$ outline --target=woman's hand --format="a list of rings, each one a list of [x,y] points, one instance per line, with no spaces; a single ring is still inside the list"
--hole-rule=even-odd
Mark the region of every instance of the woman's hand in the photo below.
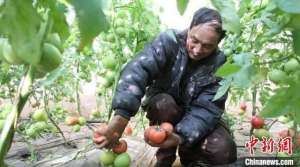
[[[159,144],[152,143],[152,142],[146,139],[145,141],[151,146],[154,147],[164,148],[168,148],[177,146],[182,143],[182,139],[178,134],[174,133],[170,133],[166,139],[163,143]]]
[[[129,121],[121,116],[117,115],[113,117],[113,118],[109,123],[106,129],[99,129],[94,132],[93,140],[96,145],[96,147],[100,149],[103,148],[112,148],[116,143],[117,145],[118,140],[122,135],[124,130],[128,123],[128,122]]]

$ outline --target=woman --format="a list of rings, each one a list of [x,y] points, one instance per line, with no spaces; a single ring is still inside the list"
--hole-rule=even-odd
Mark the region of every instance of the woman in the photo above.
[[[114,116],[108,125],[109,127],[103,135],[98,143],[100,148],[104,147],[111,148],[117,140],[118,136],[114,136],[115,133],[122,134],[130,118],[136,114],[141,104],[141,99],[145,94],[145,99],[142,106],[145,111],[149,120],[151,125],[158,124],[162,122],[171,122],[176,130],[161,144],[156,144],[146,141],[149,145],[159,148],[156,154],[157,160],[156,166],[163,167],[171,166],[176,157],[176,151],[179,147],[179,154],[181,162],[184,166],[194,166],[200,162],[204,164],[214,165],[218,165],[230,163],[236,161],[236,145],[227,129],[223,124],[221,120],[221,116],[224,111],[226,95],[214,101],[212,101],[219,87],[220,78],[216,77],[214,73],[226,60],[225,55],[218,49],[218,45],[226,33],[222,29],[222,23],[220,14],[214,10],[206,8],[202,8],[195,12],[190,26],[187,31],[177,32],[173,30],[169,30],[161,34],[129,63],[126,66],[122,72],[112,103],[113,109],[116,111]]]

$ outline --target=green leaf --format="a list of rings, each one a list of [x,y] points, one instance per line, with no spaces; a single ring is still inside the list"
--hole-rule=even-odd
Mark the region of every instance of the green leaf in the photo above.
[[[216,75],[221,77],[225,77],[234,73],[238,72],[241,68],[240,66],[226,62],[224,65],[217,70]]]
[[[66,70],[65,68],[61,67],[62,68],[58,68],[48,74],[46,78],[40,82],[40,86],[42,87],[49,86],[55,82],[58,78],[64,74],[65,74]]]
[[[288,13],[300,13],[300,1],[298,0],[274,0],[277,6],[282,10]]]
[[[272,96],[267,102],[263,109],[260,113],[261,116],[266,117],[277,117],[285,114],[292,113],[292,115],[297,115],[297,117],[299,116],[298,112],[299,112],[300,105],[299,100],[300,102],[300,96],[299,92],[300,86],[299,84],[291,84],[290,87],[282,87],[276,90],[275,95]]]
[[[300,23],[299,25],[300,19],[300,14],[293,14],[292,13],[291,18],[289,22],[286,26],[287,27],[289,27],[295,30],[296,29],[300,29]]]
[[[226,78],[221,81],[220,84],[221,85],[218,90],[216,94],[213,99],[213,101],[217,100],[223,96],[228,90],[229,89],[232,82],[232,78],[233,80],[232,76],[230,76]]]
[[[236,64],[240,66],[248,65],[251,64],[251,61],[253,58],[254,57],[253,54],[249,53],[242,53],[234,55],[233,59],[235,63]]]
[[[223,1],[225,0],[211,0],[212,4],[220,11],[223,21],[223,23],[224,29],[230,31],[234,33],[240,34],[241,30],[240,18],[237,13],[234,2],[231,0]]]
[[[71,4],[75,7],[76,14],[79,24],[79,28],[81,36],[80,43],[80,49],[84,48],[84,46],[91,44],[91,43],[96,36],[102,31],[108,30],[109,26],[109,25],[102,10],[102,1],[100,0],[88,0],[90,1],[82,0],[70,0]]]
[[[44,29],[41,29],[41,18],[38,14],[36,9],[34,8],[31,0],[9,0],[5,2],[5,4],[0,22],[0,28],[8,38],[12,46],[12,48],[17,57],[28,64],[36,65],[39,63],[41,55],[41,46],[44,33]]]
[[[292,32],[293,44],[293,48],[295,53],[299,56],[300,56],[300,30],[296,30]]]
[[[187,7],[189,0],[177,0],[177,10],[179,11],[180,15],[183,15]]]
[[[251,3],[251,0],[240,0],[240,6],[238,12],[238,14],[241,18],[243,16],[246,11],[247,13],[248,8]]]
[[[250,64],[246,64],[248,65],[244,65],[240,71],[234,75],[233,82],[234,85],[240,88],[249,88],[251,85],[253,78],[254,77],[256,76],[256,72],[254,66]]]
[[[67,12],[66,9],[66,5],[65,7],[62,3],[56,2],[54,6],[51,7],[51,16],[53,20],[53,24],[54,23],[52,32],[58,32],[61,38],[64,40],[68,37],[70,33],[69,32],[69,27],[66,20],[65,13]]]

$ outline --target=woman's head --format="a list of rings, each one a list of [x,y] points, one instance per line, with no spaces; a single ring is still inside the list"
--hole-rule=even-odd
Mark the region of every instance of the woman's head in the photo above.
[[[222,22],[220,14],[215,10],[207,8],[202,8],[200,9],[194,13],[193,19],[190,25],[188,32],[186,44],[187,49],[189,53],[189,57],[194,60],[200,60],[212,54],[216,49],[219,43],[225,35],[225,31],[223,31],[222,26]]]

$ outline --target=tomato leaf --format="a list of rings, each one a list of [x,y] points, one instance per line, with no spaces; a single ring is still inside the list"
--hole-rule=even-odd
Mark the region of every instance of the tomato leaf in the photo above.
[[[279,8],[284,11],[288,13],[300,13],[300,1],[298,0],[274,0],[274,1]]]
[[[300,102],[299,104],[300,99],[300,95],[298,91],[300,89],[299,84],[291,84],[291,86],[289,87],[282,87],[276,90],[274,95],[269,99],[263,109],[260,113],[261,116],[266,117],[275,117],[289,113],[299,116],[298,111],[300,107]]]
[[[66,73],[66,69],[63,67],[59,67],[61,68],[58,68],[50,72],[45,79],[40,81],[40,86],[42,87],[46,87],[51,85],[61,76]]]
[[[221,81],[220,84],[221,86],[219,87],[217,92],[213,99],[213,101],[217,100],[223,96],[228,90],[229,89],[232,82],[232,78],[233,80],[232,76],[230,76],[226,78]]]
[[[66,19],[65,14],[66,10],[66,6],[65,6],[57,1],[55,5],[51,7],[51,14],[53,21],[54,25],[53,26],[53,32],[58,32],[61,38],[64,40],[68,37],[70,33],[69,32],[69,28]]]
[[[5,2],[5,4],[0,22],[1,29],[8,38],[11,44],[12,44],[12,48],[18,58],[28,64],[36,65],[39,63],[41,55],[41,47],[43,36],[43,32],[40,32],[41,22],[41,18],[38,14],[36,10],[33,6],[32,1],[28,0],[10,0]]]
[[[293,44],[293,48],[295,53],[299,56],[300,56],[300,30],[296,30],[292,32]]]
[[[238,14],[241,18],[244,14],[248,9],[247,9],[250,5],[251,4],[251,0],[242,0],[244,1],[240,1],[240,6],[238,12]]]
[[[81,34],[80,45],[80,49],[81,49],[85,46],[91,44],[91,43],[96,36],[102,31],[108,30],[109,26],[109,25],[104,14],[102,10],[102,1],[100,0],[91,0],[87,1],[83,0],[70,0],[70,3],[75,7],[76,15],[78,20],[80,33]]]
[[[180,15],[183,15],[187,7],[189,0],[177,0],[177,10],[179,11]]]
[[[235,63],[236,64],[240,66],[248,65],[251,64],[251,61],[253,58],[254,57],[253,54],[249,53],[242,53],[234,55],[233,59]]]
[[[240,66],[226,62],[224,65],[217,70],[216,75],[221,77],[225,77],[234,73],[238,72],[241,68]]]
[[[211,0],[212,4],[220,11],[223,21],[223,25],[225,30],[231,31],[231,32],[239,34],[241,31],[240,17],[239,17],[235,8],[235,5],[233,1],[231,0],[223,1],[225,0]]]
[[[240,88],[249,88],[251,85],[253,78],[254,76],[255,78],[256,71],[254,67],[255,66],[248,64],[250,65],[244,65],[239,72],[238,72],[234,75],[233,82],[234,85]]]

